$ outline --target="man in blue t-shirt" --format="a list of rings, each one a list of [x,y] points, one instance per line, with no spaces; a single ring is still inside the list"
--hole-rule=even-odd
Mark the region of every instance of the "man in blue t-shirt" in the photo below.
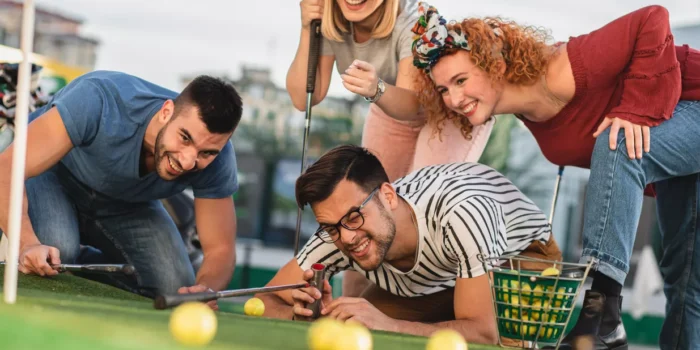
[[[179,94],[133,76],[119,72],[97,71],[83,75],[58,92],[49,103],[29,116],[26,168],[26,193],[20,244],[20,272],[49,276],[57,273],[50,265],[61,263],[130,263],[137,269],[133,278],[109,278],[108,282],[147,296],[163,293],[221,290],[229,283],[235,267],[235,212],[232,196],[238,187],[235,154],[229,140],[241,117],[242,101],[234,87],[218,79],[206,76],[197,77]],[[181,192],[187,188],[193,190],[197,229],[205,258],[196,277],[177,228],[159,200]],[[6,230],[13,147],[9,146],[0,156],[0,229]]]

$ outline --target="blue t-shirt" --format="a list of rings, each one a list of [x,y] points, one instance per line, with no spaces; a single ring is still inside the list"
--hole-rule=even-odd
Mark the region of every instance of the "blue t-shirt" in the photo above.
[[[183,175],[172,181],[162,180],[155,171],[141,177],[139,173],[140,158],[144,135],[149,122],[167,99],[175,99],[179,94],[128,74],[108,71],[95,71],[81,76],[56,93],[48,104],[28,116],[30,122],[54,106],[58,109],[74,147],[60,162],[82,183],[100,193],[116,199],[128,202],[142,202],[165,198],[181,192],[188,187],[192,188],[195,198],[222,198],[231,196],[238,188],[235,154],[230,140],[213,162],[200,172]]]

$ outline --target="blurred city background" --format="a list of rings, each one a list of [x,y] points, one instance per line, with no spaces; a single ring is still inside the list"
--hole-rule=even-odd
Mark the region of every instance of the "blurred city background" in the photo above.
[[[294,183],[300,172],[304,113],[294,108],[284,86],[286,72],[296,52],[300,29],[299,1],[261,0],[252,2],[213,0],[194,1],[78,0],[37,0],[34,48],[35,62],[43,67],[40,84],[43,93],[52,94],[78,76],[92,70],[117,70],[138,76],[176,91],[181,90],[189,80],[200,74],[214,75],[231,81],[243,96],[244,110],[242,122],[232,138],[238,161],[240,191],[234,195],[238,222],[238,266],[230,287],[237,288],[264,285],[274,272],[292,257],[297,210],[293,195]],[[669,9],[676,43],[700,47],[700,0],[640,1],[553,1],[537,0],[524,2],[512,0],[480,2],[433,0],[432,4],[448,19],[459,19],[470,16],[497,15],[550,29],[553,39],[565,41],[568,37],[586,33],[628,12],[647,5],[660,4]],[[550,210],[557,169],[542,156],[531,134],[513,117],[499,117],[480,162],[501,171],[546,212]],[[335,69],[328,97],[313,109],[308,153],[311,161],[333,146],[349,143],[360,144],[362,127],[369,106],[363,99],[345,90]],[[552,228],[568,262],[577,260],[580,253],[582,217],[588,170],[565,168]],[[641,283],[636,272],[645,248],[653,252],[652,259],[659,259],[660,243],[653,198],[645,198],[632,267],[625,289],[630,296]],[[655,344],[664,308],[663,292],[653,290],[644,311],[633,317],[628,299],[625,306],[628,328],[631,340],[639,344]],[[22,2],[0,0],[0,63],[18,62]],[[302,228],[302,245],[316,227],[315,221],[307,207]],[[189,218],[177,217],[182,229]],[[193,262],[196,258],[196,242],[193,248]]]

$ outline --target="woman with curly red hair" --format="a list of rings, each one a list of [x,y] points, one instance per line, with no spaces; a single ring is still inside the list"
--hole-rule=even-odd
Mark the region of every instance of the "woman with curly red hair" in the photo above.
[[[562,344],[567,349],[579,336],[595,336],[598,349],[627,349],[627,338],[620,316],[622,286],[628,271],[644,194],[656,194],[659,223],[663,237],[663,256],[660,262],[667,300],[667,314],[660,336],[661,349],[689,348],[700,342],[700,254],[700,118],[700,52],[674,43],[667,10],[660,6],[649,6],[627,14],[588,34],[572,37],[569,41],[550,44],[546,31],[497,18],[472,18],[449,24],[429,5],[421,4],[421,16],[414,27],[417,37],[413,47],[415,67],[423,69],[416,82],[423,94],[418,96],[432,124],[442,127],[447,122],[458,123],[463,129],[482,124],[497,114],[513,114],[529,128],[547,159],[557,165],[590,168],[590,177],[585,202],[582,262],[594,262],[593,285],[585,294],[581,316]]]

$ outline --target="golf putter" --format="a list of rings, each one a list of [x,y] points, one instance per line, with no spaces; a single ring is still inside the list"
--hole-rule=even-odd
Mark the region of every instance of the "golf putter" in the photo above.
[[[200,293],[176,294],[166,294],[156,296],[153,305],[155,309],[161,310],[174,307],[187,302],[205,302],[222,298],[236,297],[238,296],[251,295],[259,293],[266,293],[285,290],[305,288],[311,285],[308,283],[300,283],[296,284],[292,284],[272,286],[252,288],[231,290],[199,292]]]
[[[98,273],[103,274],[121,273],[125,275],[132,275],[135,271],[134,265],[124,264],[54,264],[50,266],[59,273],[68,272]],[[0,262],[0,266],[4,266],[7,262],[4,261]]]
[[[325,277],[325,265],[321,263],[317,263],[312,265],[311,269],[313,270],[314,274],[310,285],[316,287],[322,294],[323,292],[324,283]],[[322,298],[316,300],[307,307],[313,312],[312,319],[316,319],[320,317],[321,305]]]
[[[307,82],[306,89],[307,93],[306,108],[305,129],[303,139],[301,175],[306,169],[306,154],[308,138],[310,127],[312,102],[312,98],[315,88],[317,67],[320,53],[321,37],[321,21],[317,19],[311,21],[310,28],[310,38],[307,73]],[[299,205],[298,210],[294,247],[294,256],[298,255],[301,224],[303,208]]]
[[[58,264],[56,265],[52,265],[52,268],[59,272],[65,272],[69,271],[72,272],[95,273],[107,274],[116,273],[121,273],[125,275],[131,275],[136,271],[132,265],[124,264],[86,264],[82,265],[76,264]]]
[[[564,170],[564,166],[559,166],[558,172],[554,188],[552,202],[550,210],[549,221],[550,227],[552,223],[554,218],[555,209],[558,197],[560,184],[563,174]]]

